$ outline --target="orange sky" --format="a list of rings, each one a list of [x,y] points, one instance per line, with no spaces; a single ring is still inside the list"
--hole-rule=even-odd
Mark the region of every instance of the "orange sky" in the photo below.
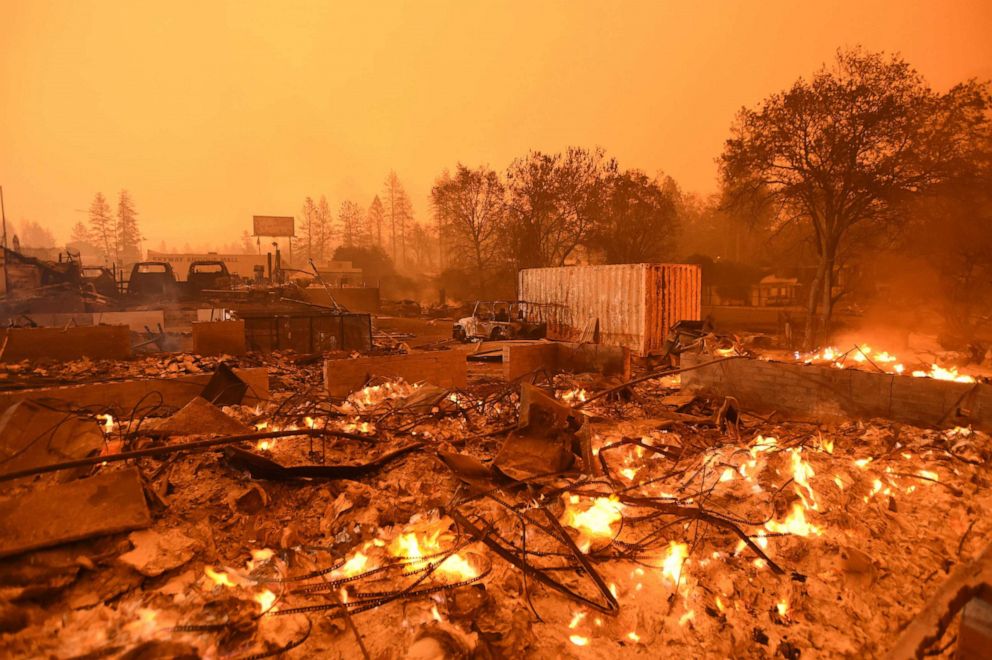
[[[967,77],[992,78],[992,2],[621,2],[343,2],[88,1],[0,0],[0,175],[10,220],[34,219],[50,227],[62,241],[96,191],[112,195],[125,186],[135,197],[148,247],[235,241],[253,214],[297,214],[304,195],[326,193],[334,209],[347,197],[366,205],[390,169],[395,169],[411,194],[419,218],[428,218],[427,196],[435,175],[459,161],[502,168],[530,148],[557,150],[569,145],[603,146],[625,166],[671,173],[686,189],[709,193],[715,186],[715,160],[736,110],[812,71],[840,46],[860,43],[873,50],[898,50],[939,89]]]

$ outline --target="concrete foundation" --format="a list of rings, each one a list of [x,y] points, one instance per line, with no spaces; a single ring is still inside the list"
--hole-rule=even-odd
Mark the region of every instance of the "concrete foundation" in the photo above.
[[[682,374],[682,385],[684,390],[722,397],[733,396],[746,409],[761,412],[776,411],[788,417],[820,420],[882,418],[923,427],[943,428],[966,425],[987,432],[992,431],[992,386],[979,383],[962,383],[849,369],[738,358],[719,362]],[[682,367],[694,366],[715,359],[710,356],[682,354]]]
[[[175,378],[104,382],[70,386],[0,392],[0,412],[19,400],[31,400],[47,403],[56,408],[91,408],[98,411],[110,409],[116,417],[129,416],[136,406],[161,406],[167,409],[180,409],[201,393],[213,374],[200,374]],[[234,369],[234,372],[249,385],[244,401],[244,405],[254,405],[269,398],[267,369],[263,368]]]
[[[43,359],[72,360],[87,357],[93,359],[125,359],[131,356],[130,329],[125,325],[100,325],[102,326],[55,328],[8,328],[4,330],[0,343],[3,347],[0,353],[0,362],[16,362],[26,359]]]

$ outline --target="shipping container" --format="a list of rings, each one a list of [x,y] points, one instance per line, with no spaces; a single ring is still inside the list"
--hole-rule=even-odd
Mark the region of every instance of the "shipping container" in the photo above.
[[[548,324],[548,338],[567,341],[592,342],[627,347],[642,357],[661,352],[670,326],[681,320],[699,320],[701,311],[701,268],[696,264],[632,264],[527,269],[519,271],[518,286],[518,299],[542,304],[542,312]]]

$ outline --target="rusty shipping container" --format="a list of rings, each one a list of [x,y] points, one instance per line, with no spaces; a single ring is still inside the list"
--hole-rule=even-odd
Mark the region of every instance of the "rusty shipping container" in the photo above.
[[[638,355],[645,356],[661,351],[670,327],[679,320],[699,320],[701,311],[701,270],[698,265],[641,263],[633,264],[526,269],[519,272],[518,297],[523,300],[542,304],[541,313],[548,324],[548,337],[552,339],[587,342],[595,341],[597,329],[599,343],[628,347]]]

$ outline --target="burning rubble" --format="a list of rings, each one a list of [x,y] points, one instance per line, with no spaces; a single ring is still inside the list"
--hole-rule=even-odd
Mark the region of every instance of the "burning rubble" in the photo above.
[[[217,420],[162,436],[161,407],[140,408],[128,416],[87,409],[63,412],[91,422],[105,443],[87,469],[98,475],[136,466],[152,518],[133,532],[72,539],[26,554],[6,551],[2,563],[4,646],[15,655],[213,656],[466,657],[609,657],[637,650],[708,657],[756,654],[807,655],[880,654],[892,645],[954,564],[975,553],[991,529],[980,513],[987,504],[989,435],[969,428],[927,429],[881,420],[812,423],[761,417],[731,402],[680,393],[677,368],[615,388],[562,374],[522,385],[486,379],[456,390],[384,378],[339,399],[321,393],[319,369],[272,355],[241,362],[240,366],[262,364],[276,377],[267,400],[214,407],[243,433],[217,434]],[[894,356],[858,346],[864,361],[825,350],[801,362],[858,367],[870,361],[896,374]],[[58,493],[61,471],[3,482],[8,503],[31,489]],[[67,363],[47,368],[46,382],[67,381],[90,365]],[[155,367],[103,362],[99,373],[115,376]],[[165,363],[217,369],[219,362],[183,357]]]

